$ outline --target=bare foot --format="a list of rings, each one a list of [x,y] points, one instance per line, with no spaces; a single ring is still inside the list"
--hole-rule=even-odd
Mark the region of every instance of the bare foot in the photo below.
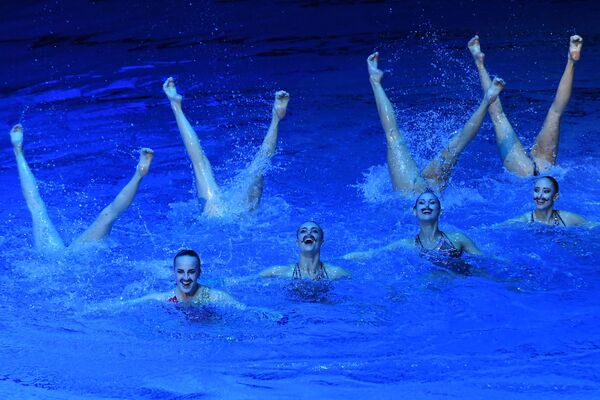
[[[487,102],[488,105],[493,103],[497,98],[500,92],[504,89],[505,85],[505,81],[499,77],[495,77],[492,82],[492,83],[485,93],[485,98]]]
[[[170,77],[163,83],[163,90],[167,97],[170,101],[172,105],[178,106],[180,109],[182,101],[182,96],[178,94],[176,88],[174,78]]]
[[[367,59],[368,70],[371,81],[375,83],[380,83],[384,73],[382,70],[378,69],[378,64],[379,54],[380,53],[376,52],[371,54]]]
[[[140,151],[140,156],[139,161],[136,168],[137,171],[140,175],[142,177],[146,176],[149,171],[149,168],[154,156],[154,151],[149,148],[141,148]]]
[[[280,120],[284,118],[286,114],[287,107],[289,100],[289,93],[285,91],[281,90],[275,93],[275,99],[273,107],[273,111],[277,116]]]
[[[22,152],[23,138],[23,128],[21,124],[17,124],[15,125],[14,125],[10,132],[11,140],[11,142],[14,148],[15,152]]]
[[[569,58],[573,61],[578,61],[580,58],[580,54],[583,43],[583,38],[578,35],[574,35],[570,37],[569,54]]]
[[[481,50],[480,47],[480,42],[479,37],[480,36],[476,35],[474,37],[470,39],[468,43],[468,47],[472,55],[476,62],[483,62],[485,55]]]

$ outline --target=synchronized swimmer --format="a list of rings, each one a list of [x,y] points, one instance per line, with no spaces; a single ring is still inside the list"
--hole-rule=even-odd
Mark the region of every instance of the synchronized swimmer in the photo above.
[[[182,249],[174,256],[173,263],[173,272],[176,283],[176,289],[167,292],[155,293],[149,294],[139,298],[125,301],[120,304],[136,304],[149,301],[154,301],[176,303],[183,306],[198,307],[212,306],[237,310],[239,311],[250,312],[261,318],[269,319],[281,324],[287,323],[288,317],[275,311],[260,307],[252,307],[240,302],[227,293],[201,284],[199,282],[202,272],[200,255],[195,251],[190,249]]]
[[[529,155],[527,153],[504,112],[500,99],[491,104],[488,110],[495,129],[496,139],[501,159],[505,168],[515,175],[524,177],[540,175],[540,172],[545,172],[556,163],[560,130],[560,120],[568,104],[572,91],[575,63],[580,59],[583,40],[579,35],[570,36],[569,48],[566,66],[559,83],[555,97]],[[475,61],[478,70],[482,88],[485,92],[491,83],[490,77],[485,67],[484,62],[485,54],[480,50],[480,38],[476,35],[468,43],[468,47]]]
[[[258,275],[261,277],[279,277],[293,279],[300,279],[323,280],[325,279],[334,280],[345,278],[350,278],[350,273],[343,268],[327,264],[321,261],[320,255],[321,247],[324,242],[324,232],[320,225],[313,221],[307,221],[300,225],[296,233],[296,242],[300,252],[298,263],[290,265],[276,266],[264,270]]]
[[[485,67],[479,37],[474,37],[467,43],[479,73],[483,94],[481,101],[461,130],[451,137],[447,145],[420,172],[397,123],[394,109],[381,83],[384,73],[378,67],[379,53],[375,52],[367,58],[369,78],[387,145],[387,165],[394,190],[409,196],[418,195],[412,210],[419,223],[419,230],[414,238],[401,239],[379,248],[346,254],[343,258],[350,260],[373,257],[381,253],[403,247],[415,249],[426,258],[436,260],[440,258],[457,259],[464,253],[483,255],[469,236],[459,232],[445,232],[440,229],[441,200],[433,191],[443,192],[461,153],[477,134],[488,112],[492,120],[503,165],[510,172],[519,176],[533,176],[547,170],[556,163],[560,130],[560,120],[571,97],[575,64],[580,58],[583,39],[575,34],[570,40],[567,62],[552,104],[529,155],[525,151],[503,110],[499,97],[506,83],[500,78],[491,79]],[[173,270],[177,286],[173,291],[151,294],[128,302],[156,300],[195,306],[221,305],[240,310],[249,310],[278,319],[282,316],[269,310],[244,305],[226,293],[200,284],[201,268],[200,256],[193,250],[178,251],[173,260]],[[194,130],[182,110],[182,96],[178,94],[173,77],[163,83],[163,90],[169,101],[183,142],[193,167],[197,192],[204,205],[204,215],[219,217],[233,211],[224,196],[224,190],[216,183],[211,165]],[[321,248],[324,242],[324,232],[320,225],[311,220],[301,224],[295,235],[300,257],[295,264],[274,266],[259,273],[259,277],[276,277],[319,281],[350,278],[348,270],[321,262]],[[55,252],[66,247],[49,217],[46,207],[39,194],[36,180],[23,154],[23,127],[18,123],[10,132],[22,191],[32,218],[35,247],[42,252]],[[286,114],[290,95],[284,91],[276,91],[272,110],[271,123],[260,147],[247,168],[240,173],[242,184],[236,187],[243,199],[240,207],[251,212],[257,207],[262,195],[265,171],[277,148],[279,124]],[[533,194],[535,209],[506,222],[513,223],[540,223],[553,226],[598,226],[573,212],[555,210],[555,202],[559,197],[559,184],[552,176],[544,176],[535,181]],[[132,203],[141,181],[148,173],[154,154],[150,148],[142,148],[134,175],[112,202],[104,209],[92,224],[73,244],[102,240],[109,234],[115,221]]]
[[[198,195],[204,202],[204,215],[215,217],[222,216],[227,213],[227,207],[223,198],[223,192],[215,180],[211,165],[203,150],[198,137],[182,110],[182,96],[177,93],[174,80],[171,76],[163,83],[163,90],[170,102],[171,108],[174,114],[180,134],[193,166],[196,187]],[[289,100],[289,94],[284,91],[276,91],[273,105],[271,122],[263,142],[251,163],[243,172],[244,176],[242,188],[237,188],[245,195],[243,209],[252,210],[257,207],[263,193],[264,173],[268,162],[273,156],[277,146],[279,122],[285,117]]]
[[[536,207],[532,211],[507,221],[509,223],[517,222],[518,223],[541,223],[546,225],[567,227],[574,226],[580,226],[593,227],[599,225],[595,222],[589,221],[580,215],[568,211],[556,210],[554,206],[559,197],[559,185],[556,179],[550,176],[545,176],[535,180],[533,191],[533,199]]]
[[[342,258],[347,259],[361,259],[374,257],[380,253],[397,249],[402,247],[407,248],[413,248],[419,251],[421,255],[432,259],[436,259],[440,257],[459,258],[465,252],[475,255],[482,255],[482,253],[470,238],[462,233],[458,232],[445,232],[439,229],[439,220],[442,210],[441,203],[438,197],[432,191],[424,191],[417,199],[413,207],[413,212],[419,223],[419,230],[417,234],[414,238],[407,238],[392,242],[386,246],[366,251],[348,253]]]
[[[368,72],[380,119],[386,137],[387,149],[387,164],[394,190],[411,196],[417,193],[421,193],[428,189],[443,191],[460,154],[475,136],[481,127],[488,108],[493,104],[504,87],[505,83],[502,79],[496,78],[488,83],[484,91],[484,95],[478,107],[461,130],[451,138],[447,146],[420,172],[417,165],[408,148],[404,137],[396,122],[395,111],[382,86],[381,82],[384,72],[378,68],[379,53],[375,52],[367,58]]]
[[[24,196],[33,221],[33,229],[35,248],[42,252],[51,253],[65,249],[65,245],[49,217],[46,206],[39,193],[36,180],[25,158],[23,150],[23,127],[18,123],[11,129],[10,134],[16,160],[22,192]],[[142,148],[136,170],[133,176],[112,202],[104,208],[96,219],[70,246],[76,246],[86,242],[103,240],[110,232],[115,221],[132,203],[142,178],[148,174],[150,165],[155,154],[150,148]]]

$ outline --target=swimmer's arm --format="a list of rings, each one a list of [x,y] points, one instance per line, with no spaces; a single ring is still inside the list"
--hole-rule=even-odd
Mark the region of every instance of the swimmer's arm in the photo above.
[[[566,211],[561,211],[560,214],[564,221],[567,226],[581,226],[585,227],[590,228],[600,225],[598,222],[590,221],[587,220],[582,216],[578,214]]]
[[[227,293],[219,290],[213,289],[209,289],[209,301],[214,304],[221,305],[234,308],[242,311],[247,309],[246,305],[238,301]]]
[[[527,212],[527,213],[521,215],[507,220],[502,222],[491,225],[491,228],[499,228],[504,227],[510,224],[514,224],[527,223],[530,221],[531,212]]]
[[[227,293],[219,290],[210,289],[210,302],[219,305],[233,308],[242,311],[247,311],[256,314],[259,318],[272,320],[281,323],[285,318],[283,314],[265,308],[259,307],[247,306],[247,305],[238,301]]]
[[[250,281],[254,281],[258,278],[266,278],[281,277],[292,276],[293,266],[274,266],[261,271],[259,274],[239,277],[229,277],[224,279],[223,282],[227,285],[236,285],[245,283]]]
[[[350,260],[357,260],[371,258],[379,254],[384,252],[393,250],[402,247],[409,248],[414,246],[414,240],[408,238],[395,241],[385,246],[365,251],[352,252],[342,256],[343,259]]]
[[[328,275],[330,279],[348,279],[352,277],[349,271],[341,267],[333,266],[329,264],[326,264],[325,267]]]
[[[260,272],[258,276],[262,278],[269,277],[279,277],[292,275],[290,271],[293,271],[293,266],[286,265],[288,266],[274,266],[266,269]]]
[[[454,234],[453,233],[453,238],[459,243],[464,251],[471,254],[480,256],[484,255],[484,254],[469,237],[459,232]]]
[[[166,292],[168,293],[153,293],[143,296],[139,298],[131,299],[124,300],[122,297],[119,303],[127,305],[137,304],[149,301],[165,301],[174,296],[174,293]]]
[[[139,298],[131,299],[125,299],[122,297],[120,298],[102,302],[103,303],[87,306],[85,312],[116,310],[123,307],[144,303],[148,301],[165,301],[174,295],[173,293],[166,292],[168,293],[155,293],[149,294]]]

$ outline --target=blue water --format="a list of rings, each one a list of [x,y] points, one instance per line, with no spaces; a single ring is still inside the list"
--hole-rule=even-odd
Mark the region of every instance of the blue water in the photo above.
[[[478,104],[481,88],[465,42],[478,32],[490,72],[501,76],[509,83],[502,97],[506,112],[526,146],[533,144],[565,64],[568,36],[576,32],[585,38],[582,60],[577,66],[572,100],[562,122],[559,162],[552,172],[562,184],[558,207],[600,222],[599,56],[600,6],[591,2],[517,2],[482,5],[472,1],[403,3],[311,1],[250,3],[237,1],[122,4],[116,1],[25,2],[0,5],[1,120],[6,134],[0,136],[0,398],[72,399],[321,398],[502,399],[598,398],[600,394],[600,289],[598,228],[555,230],[538,226],[494,228],[490,226],[531,209],[531,180],[514,177],[501,168],[490,118],[460,159],[443,199],[442,229],[465,231],[487,253],[504,259],[468,259],[479,271],[471,277],[451,276],[407,250],[396,250],[371,261],[349,262],[340,258],[348,252],[376,247],[416,233],[411,201],[393,194],[385,163],[385,143],[367,77],[365,59],[374,50],[380,51],[385,85],[419,165],[424,165]],[[245,166],[266,132],[274,90],[284,89],[292,93],[287,118],[281,122],[279,148],[265,182],[265,192],[258,212],[217,221],[201,217],[189,163],[161,85],[167,76],[176,77],[189,120],[196,127],[219,182],[226,185]],[[153,147],[157,156],[132,205],[118,220],[107,242],[47,258],[34,250],[30,216],[21,193],[7,130],[18,121],[25,126],[25,152],[55,225],[67,244],[84,230],[133,173],[139,146]],[[170,259],[181,246],[199,249],[204,260],[202,282],[226,291],[248,305],[267,307],[290,315],[289,323],[282,326],[232,311],[209,315],[154,303],[92,311],[108,303],[173,288]],[[306,219],[316,219],[326,230],[322,259],[350,270],[354,279],[335,283],[327,293],[299,298],[280,281],[233,282],[267,267],[296,261],[295,228]]]

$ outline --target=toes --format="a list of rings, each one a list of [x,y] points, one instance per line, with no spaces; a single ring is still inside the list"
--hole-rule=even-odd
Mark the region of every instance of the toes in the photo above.
[[[276,95],[276,99],[281,100],[279,99],[284,99],[289,98],[289,93],[283,90],[279,90],[281,91],[277,91],[275,95]]]

